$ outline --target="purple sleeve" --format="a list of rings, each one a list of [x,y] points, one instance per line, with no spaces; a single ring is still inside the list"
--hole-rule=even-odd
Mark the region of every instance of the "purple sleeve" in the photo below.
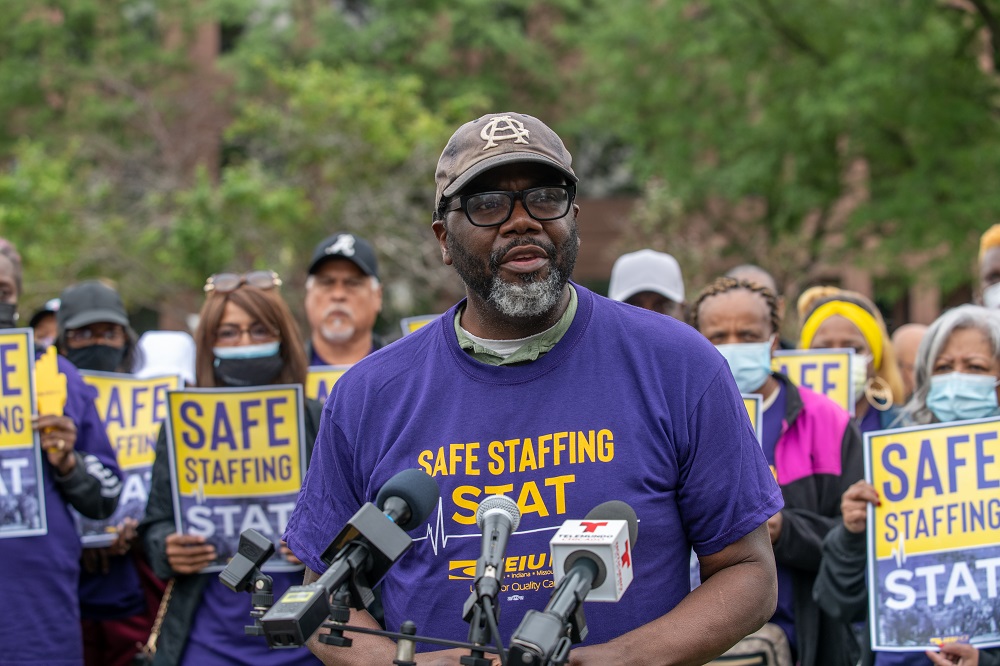
[[[346,522],[363,504],[363,481],[354,471],[354,447],[334,421],[328,405],[324,410],[310,462],[296,506],[289,520],[284,537],[291,551],[316,573],[323,573],[327,567],[320,557]]]
[[[755,436],[743,405],[743,401],[727,368],[724,363],[695,406],[687,425],[689,447],[681,462],[682,484],[677,497],[688,537],[698,555],[714,554],[750,533],[783,507],[781,494]],[[721,465],[723,459],[730,464]]]

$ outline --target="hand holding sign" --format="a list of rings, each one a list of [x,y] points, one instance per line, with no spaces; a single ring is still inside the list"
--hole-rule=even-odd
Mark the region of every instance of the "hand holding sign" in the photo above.
[[[941,645],[941,649],[939,653],[928,651],[926,653],[931,662],[939,666],[978,666],[979,660],[979,652],[977,648],[969,644],[957,643],[946,643]]]
[[[880,501],[876,489],[869,483],[862,480],[851,485],[842,497],[841,508],[844,525],[848,531],[857,534],[865,531],[867,522],[867,508],[869,503],[879,505]]]
[[[41,447],[46,453],[49,462],[62,477],[70,473],[76,465],[76,456],[72,455],[74,450],[77,436],[77,427],[71,418],[62,415],[44,414],[32,418],[32,428],[39,432]]]
[[[174,533],[166,537],[166,555],[171,568],[179,574],[193,574],[198,573],[216,559],[215,547],[205,543],[205,537],[198,535],[186,535]]]

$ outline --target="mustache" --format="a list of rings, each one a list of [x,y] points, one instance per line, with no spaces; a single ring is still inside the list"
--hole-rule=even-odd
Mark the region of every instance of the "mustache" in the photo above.
[[[550,262],[557,253],[557,247],[553,244],[538,240],[520,239],[516,239],[501,248],[490,253],[489,264],[492,273],[495,274],[499,271],[502,260],[505,255],[513,249],[520,246],[529,246],[538,247],[543,250]]]
[[[324,320],[336,314],[344,315],[353,318],[354,314],[352,309],[345,305],[339,304],[335,304],[326,308],[323,312],[323,318]]]

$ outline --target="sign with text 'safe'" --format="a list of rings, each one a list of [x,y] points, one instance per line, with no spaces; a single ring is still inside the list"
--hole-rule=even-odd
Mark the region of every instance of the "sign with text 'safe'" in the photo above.
[[[811,349],[809,350],[781,350],[773,352],[772,361],[772,370],[785,374],[797,386],[807,388],[828,398],[854,416],[856,397],[851,372],[851,364],[856,361],[854,349]]]
[[[868,507],[868,585],[873,649],[889,651],[923,650],[950,641],[968,642],[981,647],[1000,646],[1000,597],[997,592],[1000,575],[1000,418],[870,432],[865,435],[866,479],[877,489],[881,504]]]
[[[0,333],[0,538],[44,535],[47,531],[45,500],[42,472],[42,454],[37,434],[32,427],[32,415],[35,411],[34,347],[32,329],[8,329]]]
[[[83,546],[99,547],[108,545],[114,540],[119,525],[127,518],[138,522],[143,518],[150,489],[151,474],[158,434],[167,414],[167,394],[181,387],[182,381],[180,375],[173,375],[141,379],[126,374],[80,371],[83,381],[97,390],[96,407],[123,474],[123,489],[116,512],[107,520],[92,520],[76,515]]]
[[[254,529],[269,537],[278,546],[300,489],[306,463],[303,421],[303,398],[301,385],[280,385],[243,389],[188,389],[169,393],[167,428],[174,506],[178,533],[202,535],[216,548],[217,559],[205,572],[220,571],[236,552],[241,531]],[[265,569],[275,571],[299,569],[301,565],[291,565],[279,552],[265,565]]]

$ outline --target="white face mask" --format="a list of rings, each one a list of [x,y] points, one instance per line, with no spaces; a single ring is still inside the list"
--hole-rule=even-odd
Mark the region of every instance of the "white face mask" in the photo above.
[[[984,289],[982,296],[984,306],[989,309],[1000,309],[1000,283],[996,283]]]
[[[868,368],[873,359],[870,355],[855,354],[852,363],[851,371],[854,390],[855,400],[859,399],[863,396],[868,380]]]

